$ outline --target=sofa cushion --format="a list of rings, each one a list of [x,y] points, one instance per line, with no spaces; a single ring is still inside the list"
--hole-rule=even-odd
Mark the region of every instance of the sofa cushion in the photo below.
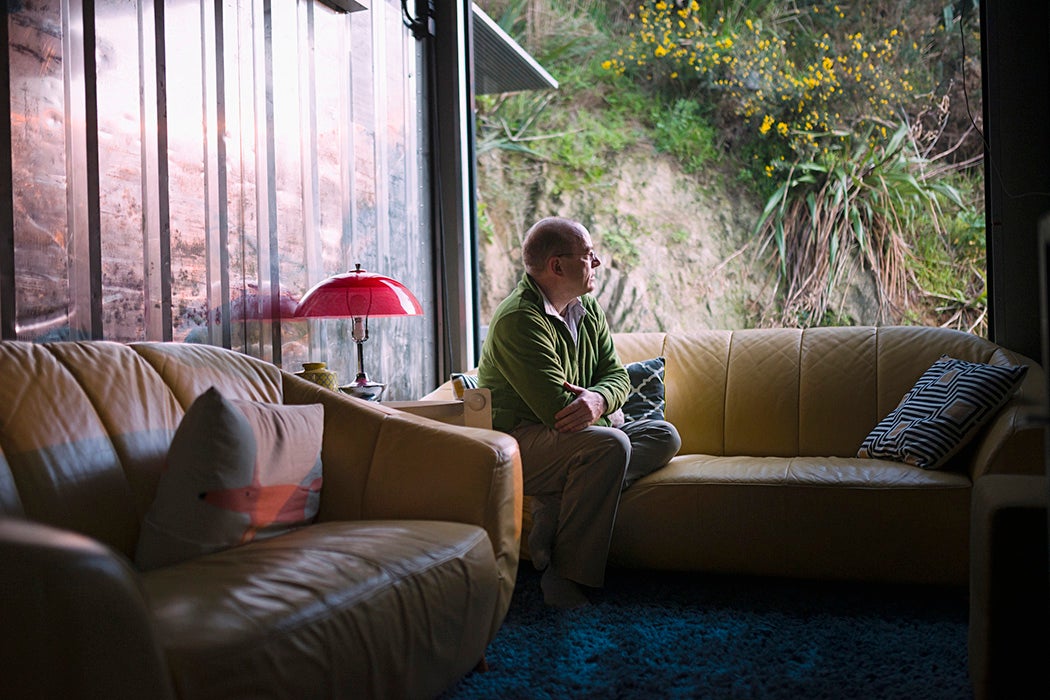
[[[162,566],[288,531],[312,521],[318,512],[321,482],[320,448],[323,429],[323,407],[319,404],[295,406],[227,399],[213,386],[194,401],[176,430],[154,501],[145,517],[136,552],[136,564],[145,569]]]
[[[763,457],[684,454],[633,484],[621,496],[608,563],[631,567],[739,573],[804,578],[918,582],[956,585],[967,580],[968,506],[971,493],[969,476],[950,470],[926,470],[900,462],[842,457]]]
[[[323,521],[279,537],[262,540],[145,573],[141,579],[159,638],[181,698],[432,698],[472,668],[484,652],[497,595],[498,572],[490,539],[480,527],[463,523],[420,520]]]
[[[663,420],[665,400],[664,391],[664,376],[665,358],[661,356],[624,365],[630,378],[631,389],[623,406],[625,420],[630,421],[642,419],[652,419]]]
[[[904,396],[898,406],[881,421],[864,440],[857,453],[858,457],[896,460],[928,469],[941,468],[1010,397],[1026,374],[1027,366],[1023,365],[1005,367],[961,360],[942,355],[918,380]]]

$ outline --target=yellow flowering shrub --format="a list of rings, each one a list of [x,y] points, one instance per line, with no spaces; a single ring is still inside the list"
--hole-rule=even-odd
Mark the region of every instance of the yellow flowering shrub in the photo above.
[[[841,27],[838,33],[825,32],[802,39],[804,35],[782,36],[758,18],[737,18],[719,14],[712,20],[712,12],[694,0],[689,3],[645,2],[629,17],[637,28],[630,33],[628,44],[602,65],[617,74],[642,73],[652,81],[678,81],[684,89],[698,86],[724,102],[764,139],[779,139],[783,148],[770,148],[769,152],[790,153],[796,158],[808,158],[844,142],[848,135],[868,133],[873,140],[889,138],[886,127],[899,123],[902,110],[917,97],[912,73],[902,52],[914,52],[918,45],[906,39],[908,27],[903,23],[873,36],[862,12],[859,21],[866,29],[853,28],[839,5],[813,5],[808,12],[826,12],[821,25]]]

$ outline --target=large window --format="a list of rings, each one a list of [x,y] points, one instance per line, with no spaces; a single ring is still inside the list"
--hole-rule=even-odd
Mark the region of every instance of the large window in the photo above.
[[[373,0],[365,10],[344,15],[315,0],[95,0],[29,0],[7,6],[13,206],[14,277],[0,289],[0,298],[14,298],[14,335],[23,340],[90,338],[203,342],[235,348],[295,371],[307,360],[326,360],[345,382],[357,371],[348,321],[290,321],[280,318],[310,286],[329,275],[362,266],[405,282],[433,318],[433,292],[422,100],[422,46],[404,26],[398,0]],[[434,385],[434,326],[426,318],[389,319],[374,321],[368,350],[370,375],[390,383],[386,398],[416,398]]]
[[[554,76],[558,88],[522,92],[519,85],[487,93],[479,80],[476,116],[481,321],[485,323],[522,274],[520,240],[532,222],[553,213],[587,224],[602,261],[595,292],[615,331],[672,331],[770,326],[925,324],[953,327],[983,335],[988,332],[982,115],[981,28],[977,4],[914,0],[865,0],[847,5],[832,0],[729,2],[592,2],[477,0],[478,4]]]

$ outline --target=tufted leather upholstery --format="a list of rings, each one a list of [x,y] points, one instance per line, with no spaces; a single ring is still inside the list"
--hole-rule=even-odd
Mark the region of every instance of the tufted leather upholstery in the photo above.
[[[1027,427],[1026,418],[1043,404],[1044,371],[1033,361],[973,335],[948,329],[921,327],[836,327],[826,328],[619,334],[614,339],[623,362],[665,355],[666,417],[680,430],[684,447],[667,467],[639,481],[622,495],[610,560],[628,566],[719,571],[819,578],[844,578],[965,584],[968,575],[969,507],[973,481],[985,473],[1038,473],[1042,468],[1042,434]],[[1027,364],[1030,368],[1018,393],[977,437],[941,471],[928,471],[895,462],[854,457],[865,436],[895,406],[920,375],[941,355],[994,364]]]
[[[5,629],[0,654],[0,696],[44,698],[433,697],[477,664],[507,612],[516,574],[521,512],[520,461],[514,439],[491,431],[459,429],[333,393],[257,359],[206,345],[90,342],[38,344],[0,341],[0,624]],[[230,397],[289,404],[322,403],[325,408],[322,503],[317,525],[148,573],[136,571],[131,562],[142,518],[152,502],[169,443],[183,414],[194,398],[213,384]]]

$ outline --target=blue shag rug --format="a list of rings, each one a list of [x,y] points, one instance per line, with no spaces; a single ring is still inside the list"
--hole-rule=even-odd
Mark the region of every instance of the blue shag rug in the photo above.
[[[784,579],[610,569],[604,587],[591,595],[591,606],[564,612],[543,605],[538,573],[523,560],[509,613],[486,653],[489,670],[473,672],[441,696],[441,700],[539,698],[705,698],[814,700],[819,699],[925,699],[966,700],[972,697],[967,668],[968,601],[965,588],[794,581]]]

